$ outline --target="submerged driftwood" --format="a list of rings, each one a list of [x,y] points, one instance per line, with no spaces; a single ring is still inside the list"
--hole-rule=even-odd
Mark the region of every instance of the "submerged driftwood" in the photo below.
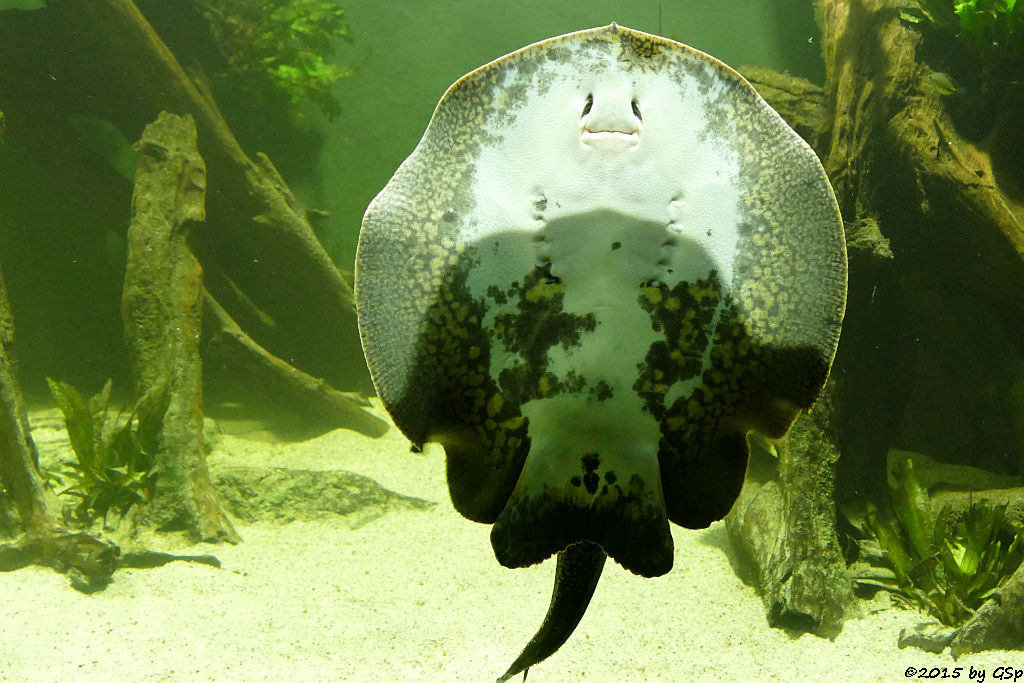
[[[186,243],[192,224],[205,218],[206,167],[196,148],[196,128],[191,118],[162,113],[145,131],[137,147],[138,153],[132,221],[128,233],[128,257],[122,302],[122,316],[139,410],[163,410],[154,468],[155,486],[144,517],[160,529],[185,530],[198,540],[235,542],[239,538],[218,504],[207,473],[202,410],[202,368],[199,354],[203,298],[202,269]]]
[[[1012,294],[1024,291],[1024,207],[1021,203],[1020,129],[1015,125],[1024,96],[1019,82],[976,92],[969,111],[957,112],[958,102],[933,86],[935,71],[964,64],[953,36],[929,33],[928,23],[904,20],[905,3],[894,0],[824,0],[820,5],[831,127],[824,161],[846,221],[852,226],[872,226],[891,247],[892,264],[869,269],[851,262],[851,303],[837,367],[846,367],[839,394],[843,402],[844,477],[839,480],[840,496],[870,496],[884,476],[886,450],[891,446],[908,388],[931,378],[931,386],[950,386],[948,379],[923,377],[912,361],[913,345],[906,320],[936,287],[968,296],[978,304],[958,325],[972,326],[989,319],[1024,353],[1024,298]],[[953,654],[994,647],[1024,647],[1021,637],[1024,609],[1020,597],[1021,567],[997,597],[986,603],[952,640]],[[938,303],[939,316],[954,314]],[[950,358],[945,361],[953,366],[962,360]]]
[[[93,2],[50,3],[46,9],[6,14],[0,25],[0,62],[17,67],[0,70],[0,107],[6,108],[8,137],[49,165],[52,176],[103,216],[102,225],[125,225],[128,200],[124,180],[87,153],[67,122],[70,115],[108,120],[131,136],[163,111],[193,115],[199,132],[200,150],[208,169],[207,223],[191,236],[191,246],[210,276],[205,284],[231,316],[245,325],[245,333],[262,347],[312,376],[324,378],[341,391],[326,397],[322,412],[333,412],[335,421],[351,415],[358,424],[370,422],[358,400],[338,409],[348,397],[344,393],[371,389],[359,346],[350,280],[334,266],[310,227],[306,209],[296,200],[268,158],[258,154],[252,160],[242,149],[215,104],[199,72],[186,72],[131,0],[97,0]],[[247,316],[255,308],[265,316]]]
[[[953,637],[950,643],[951,652],[955,658],[965,654],[992,649],[1024,649],[1024,565],[998,590],[995,596],[987,601]]]
[[[911,387],[921,380],[912,361],[917,341],[907,319],[923,289],[941,282],[985,303],[974,314],[989,317],[1024,351],[1024,298],[992,294],[1024,291],[1024,211],[1021,194],[1024,167],[1005,162],[1020,145],[1020,130],[1008,125],[1023,99],[1020,86],[975,115],[970,140],[956,128],[965,118],[955,98],[946,98],[930,84],[934,66],[926,60],[943,50],[926,49],[923,25],[900,19],[906,3],[887,0],[823,0],[818,4],[828,79],[825,89],[756,68],[744,72],[763,95],[818,152],[832,181],[845,220],[850,256],[850,289],[843,335],[824,402],[795,425],[789,441],[779,447],[778,472],[759,476],[754,464],[748,487],[727,520],[736,547],[753,562],[771,620],[826,633],[841,626],[840,605],[849,590],[832,527],[832,462],[843,447],[835,490],[839,499],[877,495],[885,491],[885,454],[894,442]],[[1024,608],[1017,597],[1024,569],[1018,569],[997,598],[990,601],[949,642],[955,654],[991,647],[1020,647]]]
[[[356,395],[347,395],[335,390],[326,380],[314,378],[273,355],[250,338],[213,297],[206,292],[204,308],[204,357],[207,367],[212,369],[224,383],[230,383],[280,409],[300,413],[313,422],[345,427],[372,437],[382,436],[387,429],[387,423],[362,409],[370,404]]]
[[[135,109],[163,110],[193,114],[202,139],[201,152],[207,163],[211,190],[208,214],[210,229],[199,231],[193,242],[204,263],[226,272],[239,287],[277,322],[273,327],[258,330],[257,340],[280,356],[301,359],[318,367],[317,357],[331,357],[342,367],[343,373],[329,368],[337,377],[335,383],[343,388],[360,388],[358,379],[366,377],[356,330],[351,282],[333,265],[308,223],[306,212],[265,155],[255,164],[241,148],[208,92],[200,89],[201,79],[188,75],[131,0],[101,0],[75,4],[68,17],[86,34],[104,38],[103,50],[110,65],[117,65],[109,74],[119,79],[131,90]],[[227,293],[213,292],[223,304],[229,299]]]

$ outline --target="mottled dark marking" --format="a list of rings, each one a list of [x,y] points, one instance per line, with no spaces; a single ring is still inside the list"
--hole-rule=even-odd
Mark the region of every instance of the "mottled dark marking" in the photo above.
[[[651,59],[660,55],[667,43],[665,39],[657,36],[646,34],[642,34],[630,31],[630,32],[620,32],[620,40],[623,48],[628,50],[638,57],[645,59]]]
[[[468,274],[476,264],[472,249],[466,249],[457,263],[445,272],[433,303],[426,313],[422,332],[415,341],[414,360],[408,379],[409,390],[392,409],[396,419],[415,445],[429,439],[444,443],[450,464],[461,463],[456,467],[449,467],[449,485],[455,506],[463,514],[478,521],[493,521],[510,493],[529,450],[528,421],[521,415],[519,402],[502,393],[490,373],[491,331],[482,328],[488,300],[472,297],[467,284]],[[399,421],[411,415],[428,415],[431,423],[422,426],[410,421]],[[429,396],[443,396],[444,400],[430,401]]]
[[[616,241],[612,243],[611,248],[613,251],[618,249],[621,248],[621,243],[620,241]]]
[[[550,273],[550,264],[535,269],[525,278],[521,287],[514,285],[507,295],[517,298],[517,312],[495,315],[492,337],[499,340],[507,351],[520,357],[523,361],[501,371],[498,381],[503,391],[518,404],[537,398],[549,397],[564,391],[580,392],[585,384],[585,378],[570,372],[565,378],[560,378],[548,371],[548,352],[551,347],[559,345],[566,349],[579,345],[581,334],[596,329],[596,317],[592,314],[582,316],[563,312],[564,285]]]
[[[599,380],[594,387],[592,387],[590,391],[593,396],[599,401],[607,400],[613,397],[613,391],[608,383],[604,380]]]
[[[648,502],[661,496],[653,496],[647,482],[635,475],[613,500],[601,505],[585,506],[567,505],[560,491],[547,490],[539,496],[519,498],[504,509],[492,529],[491,540],[497,559],[505,567],[523,567],[537,563],[581,539],[587,539],[599,545],[611,557],[631,572],[647,577],[663,575],[672,567],[673,545],[664,509]]]
[[[570,393],[580,393],[586,385],[586,378],[573,370],[569,370],[566,375],[566,376],[560,383],[561,390]]]
[[[600,478],[596,471],[600,463],[600,459],[597,453],[587,453],[582,456],[581,461],[585,473],[582,479],[585,488],[592,495],[596,493],[600,482]]]
[[[632,388],[645,400],[645,409],[660,420],[664,415],[666,394],[674,383],[700,375],[703,357],[709,343],[715,311],[723,297],[717,271],[712,270],[707,279],[698,279],[693,283],[681,282],[671,288],[664,285],[646,288],[639,298],[639,303],[651,316],[653,330],[663,332],[665,338],[651,345],[644,361],[639,368],[638,378]]]
[[[487,296],[499,305],[504,305],[508,300],[506,295],[497,285],[489,285],[486,291]]]

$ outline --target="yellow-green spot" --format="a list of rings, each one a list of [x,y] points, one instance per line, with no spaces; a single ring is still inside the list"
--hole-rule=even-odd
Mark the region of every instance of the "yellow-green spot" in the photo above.
[[[509,431],[513,431],[519,429],[523,425],[525,418],[521,416],[517,416],[504,421],[501,424],[502,429]]]
[[[662,294],[660,289],[655,287],[644,287],[644,294],[647,298],[650,303],[656,305],[660,303],[662,299]]]
[[[489,417],[493,417],[501,411],[504,403],[502,396],[496,392],[490,399],[487,404],[487,413]]]

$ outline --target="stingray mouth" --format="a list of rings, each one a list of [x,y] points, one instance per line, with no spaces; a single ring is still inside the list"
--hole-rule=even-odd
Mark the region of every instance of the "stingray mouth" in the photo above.
[[[611,130],[593,130],[585,126],[581,135],[581,141],[586,145],[601,148],[618,149],[631,147],[639,144],[640,138],[638,128],[631,131]]]
[[[590,140],[619,139],[627,140],[635,142],[639,142],[639,129],[634,129],[630,131],[616,130],[601,130],[603,129],[594,130],[586,126],[581,134],[584,141]]]
[[[581,141],[586,145],[597,148],[617,151],[638,145],[642,126],[642,118],[637,100],[632,98],[627,107],[627,100],[616,98],[604,98],[595,105],[594,95],[589,93],[583,106],[580,118]]]

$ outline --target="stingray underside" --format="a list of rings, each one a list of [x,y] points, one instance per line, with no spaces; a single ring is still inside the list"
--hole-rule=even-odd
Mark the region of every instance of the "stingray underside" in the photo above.
[[[492,542],[496,556],[506,567],[534,564],[578,541],[590,541],[632,572],[651,577],[672,567],[672,544],[667,522],[700,528],[727,514],[743,483],[749,430],[781,437],[800,411],[811,406],[826,379],[837,341],[845,302],[846,265],[841,220],[818,159],[741,78],[716,60],[679,44],[613,26],[564,36],[526,48],[471,73],[448,89],[419,145],[366,212],[357,256],[356,293],[364,349],[377,390],[399,428],[416,444],[434,440],[444,445],[452,503],[466,518],[493,524]]]

